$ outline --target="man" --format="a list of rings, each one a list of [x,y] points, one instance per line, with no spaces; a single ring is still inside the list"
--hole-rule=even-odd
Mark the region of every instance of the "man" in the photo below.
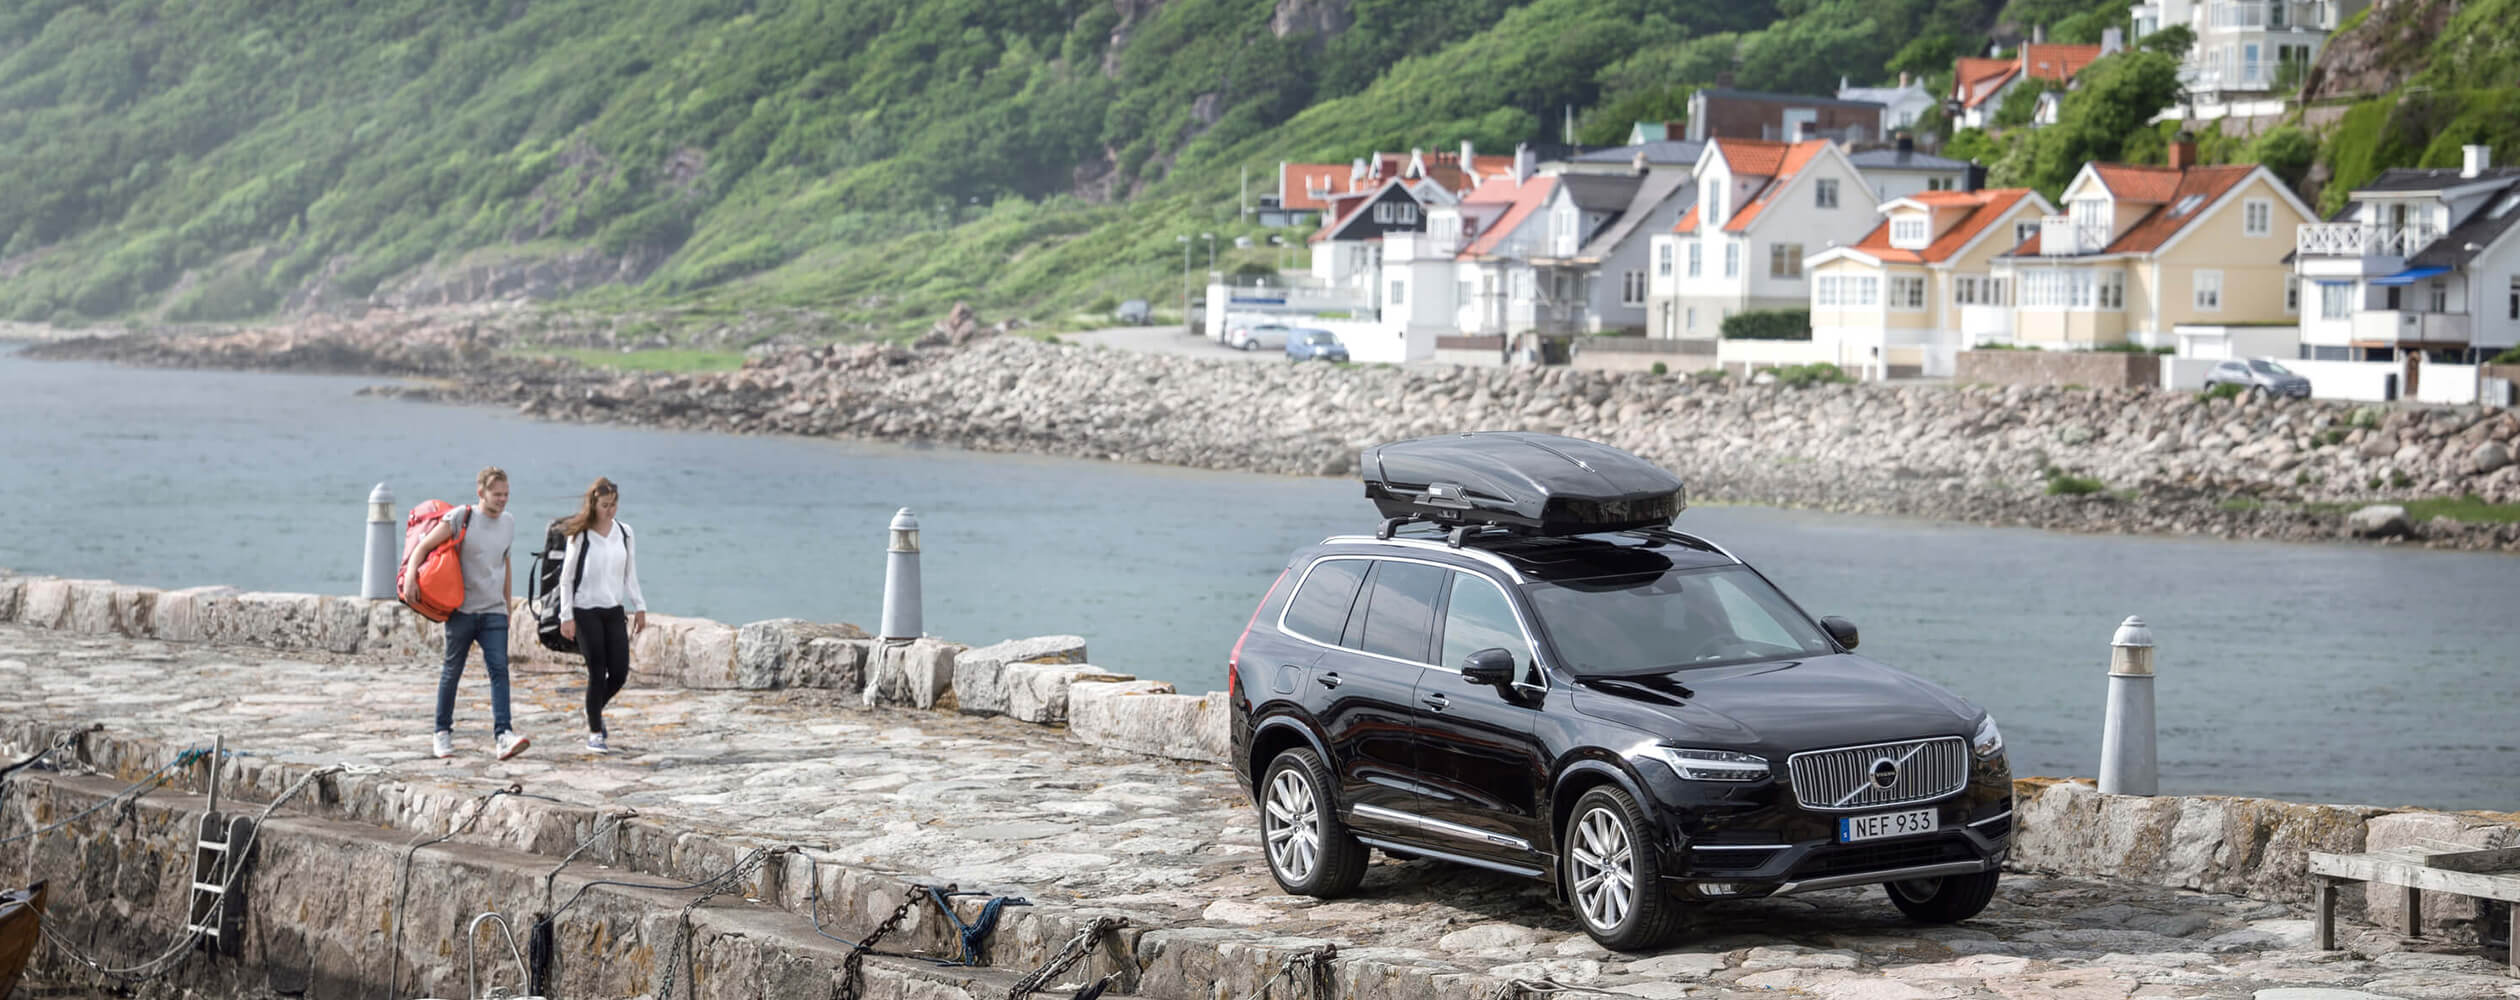
[[[400,586],[407,594],[416,583],[416,574],[431,552],[455,537],[459,527],[465,532],[459,554],[465,601],[446,621],[445,653],[437,692],[433,752],[439,759],[453,756],[452,722],[456,688],[472,645],[478,644],[491,682],[497,759],[506,760],[525,750],[531,739],[511,729],[508,647],[510,578],[509,551],[515,530],[513,517],[506,510],[511,487],[502,468],[486,467],[477,476],[478,505],[454,509],[422,538],[411,557]]]

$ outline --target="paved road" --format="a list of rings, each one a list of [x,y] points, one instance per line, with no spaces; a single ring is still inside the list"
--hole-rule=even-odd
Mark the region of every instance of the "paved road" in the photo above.
[[[1061,335],[1063,339],[1086,345],[1110,347],[1140,353],[1153,353],[1227,360],[1285,362],[1283,352],[1275,350],[1242,351],[1228,348],[1210,339],[1189,335],[1181,325],[1117,328]]]
[[[2352,987],[2392,997],[2520,997],[2520,987],[2478,951],[2347,924],[2348,952],[2311,951],[2308,915],[2283,904],[2104,880],[2012,874],[1983,916],[1953,927],[1904,923],[1876,889],[1852,889],[1691,909],[1682,942],[1658,957],[1611,955],[1585,937],[1538,884],[1447,865],[1377,857],[1357,898],[1328,903],[1278,893],[1257,857],[1254,817],[1225,768],[1100,751],[1068,741],[1060,731],[1011,721],[906,710],[870,710],[822,692],[627,690],[608,712],[620,752],[601,758],[571,746],[582,675],[542,666],[517,674],[517,724],[538,739],[527,755],[501,764],[486,754],[486,684],[477,668],[466,677],[458,714],[460,756],[446,762],[425,757],[435,664],[93,636],[0,626],[0,720],[103,724],[114,733],[188,743],[222,730],[231,748],[291,761],[369,763],[406,782],[488,786],[513,781],[562,801],[630,805],[649,817],[817,846],[823,858],[1029,895],[1036,902],[1125,907],[1184,928],[1337,942],[1340,956],[1436,973],[1538,978],[1641,997],[1788,995],[1895,1000],[2055,997],[2236,997],[2275,987]]]

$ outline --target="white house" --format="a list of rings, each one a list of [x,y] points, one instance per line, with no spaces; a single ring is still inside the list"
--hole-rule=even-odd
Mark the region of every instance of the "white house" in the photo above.
[[[1893,146],[1869,149],[1849,154],[1849,159],[1871,184],[1877,200],[1886,202],[1921,193],[1944,191],[1964,191],[1971,188],[1972,164],[1916,151],[1911,138],[1902,135]]]
[[[1902,72],[1896,87],[1851,87],[1844,76],[1836,95],[1839,100],[1877,103],[1884,107],[1879,135],[1891,135],[1902,129],[1908,129],[1938,104],[1938,99],[1919,80],[1912,80],[1910,74]]]
[[[2488,146],[2467,146],[2461,170],[2392,169],[2351,192],[2352,203],[2333,220],[2299,225],[2293,262],[2303,295],[2299,358],[2306,362],[2361,362],[2395,378],[2399,397],[2458,403],[2473,398],[2474,364],[2520,343],[2520,197],[2520,168],[2492,168]],[[2319,371],[2311,371],[2314,390],[2323,395],[2370,395],[2326,391]],[[2338,370],[2346,382],[2359,385],[2377,382]]]
[[[2178,24],[2190,27],[2197,37],[2182,66],[2181,79],[2191,100],[2202,106],[2292,97],[2331,33],[2344,21],[2370,5],[2368,0],[2150,0],[2133,8],[2136,39]]]
[[[1648,283],[1649,336],[1713,341],[1724,318],[1746,310],[1804,308],[1810,293],[1803,269],[1805,257],[1831,246],[1854,243],[1875,225],[1878,200],[1870,183],[1838,144],[1824,139],[1789,143],[1719,138],[1710,142],[1694,173],[1695,199],[1670,230],[1650,240],[1654,264]]]

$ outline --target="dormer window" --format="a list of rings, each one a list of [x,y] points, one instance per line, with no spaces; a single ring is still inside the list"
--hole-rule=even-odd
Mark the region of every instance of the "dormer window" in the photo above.
[[[2093,230],[2105,235],[2111,228],[2111,204],[2107,199],[2085,198],[2074,201],[2070,207],[2070,216],[2075,227],[2079,230]]]
[[[2203,202],[2203,194],[2191,194],[2183,197],[2175,204],[2170,214],[2174,216],[2184,216],[2194,211]]]
[[[1893,248],[1916,250],[1923,249],[1930,244],[1930,228],[1927,220],[1920,216],[1899,216],[1891,221],[1890,241]]]

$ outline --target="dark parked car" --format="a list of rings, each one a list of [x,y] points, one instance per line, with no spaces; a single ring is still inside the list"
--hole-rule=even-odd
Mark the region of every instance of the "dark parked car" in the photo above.
[[[1132,299],[1121,302],[1115,311],[1115,319],[1120,323],[1131,326],[1144,326],[1151,322],[1151,306],[1146,300]]]
[[[1998,727],[1988,713],[1931,683],[1855,654],[1857,628],[1840,618],[1813,619],[1755,569],[1714,543],[1668,527],[1685,503],[1679,480],[1624,451],[1581,440],[1531,433],[1478,433],[1393,443],[1363,453],[1365,485],[1386,519],[1373,534],[1335,537],[1295,552],[1228,658],[1233,767],[1259,809],[1262,844],[1273,877],[1288,892],[1335,898],[1357,888],[1372,848],[1545,880],[1601,944],[1618,950],[1650,949],[1670,936],[1682,901],[1763,897],[1880,883],[1897,909],[1922,922],[1954,922],[1977,914],[1993,895],[2013,824],[2010,776]]]
[[[2272,360],[2262,359],[2220,361],[2208,373],[2204,381],[2204,389],[2210,391],[2220,384],[2236,385],[2253,394],[2308,398],[2311,394],[2310,380]]]
[[[1332,331],[1313,328],[1297,328],[1288,333],[1285,344],[1286,357],[1297,361],[1317,359],[1339,362],[1349,361],[1349,350]]]

